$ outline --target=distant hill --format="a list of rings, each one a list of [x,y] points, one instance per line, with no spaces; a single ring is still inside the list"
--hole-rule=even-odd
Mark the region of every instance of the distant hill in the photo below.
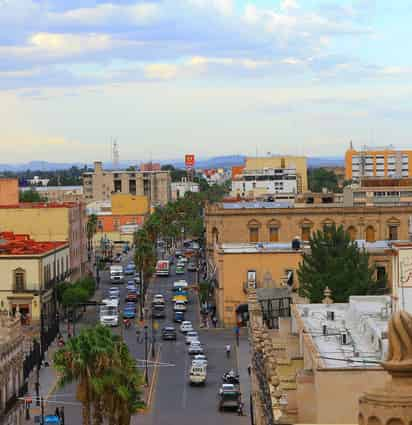
[[[11,172],[19,172],[28,170],[35,171],[48,171],[63,170],[75,166],[82,168],[86,165],[91,166],[93,165],[89,163],[59,163],[43,161],[32,161],[27,163],[11,164],[0,164],[0,172],[10,171]],[[243,164],[246,156],[238,155],[227,155],[196,160],[196,168],[225,168]],[[308,168],[315,168],[325,166],[331,167],[340,166],[344,166],[344,162],[343,158],[335,157],[308,157]],[[171,164],[178,168],[184,168],[184,161],[178,160],[160,160],[160,164]],[[141,163],[141,161],[127,160],[129,161],[120,161],[120,168],[124,168]],[[112,164],[110,163],[104,163],[103,165],[106,169],[110,169]]]

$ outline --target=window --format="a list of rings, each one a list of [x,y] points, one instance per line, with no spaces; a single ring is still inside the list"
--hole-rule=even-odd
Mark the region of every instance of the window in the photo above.
[[[302,241],[309,241],[310,237],[311,229],[309,226],[304,226],[303,228],[302,226],[301,237]]]
[[[366,228],[365,235],[366,242],[375,242],[376,240],[375,234],[375,230],[373,226],[369,226]]]
[[[269,229],[269,238],[270,242],[278,242],[279,240],[279,228],[276,226],[270,226]]]
[[[25,281],[26,279],[25,275],[25,271],[22,269],[16,269],[14,273],[14,288],[16,292],[23,292],[25,289]]]
[[[122,192],[122,181],[120,180],[114,180],[114,192]]]
[[[396,225],[389,225],[388,228],[388,232],[389,240],[398,240],[398,226]]]
[[[348,233],[351,240],[352,241],[356,240],[357,236],[357,231],[355,227],[354,226],[350,226],[347,230]]]
[[[382,282],[383,281],[386,279],[386,268],[383,266],[377,266],[376,269],[376,278],[378,282]]]
[[[249,242],[254,243],[259,242],[259,228],[257,227],[250,227],[249,230]]]

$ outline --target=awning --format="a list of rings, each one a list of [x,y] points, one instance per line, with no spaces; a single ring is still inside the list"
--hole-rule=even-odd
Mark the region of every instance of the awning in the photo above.
[[[239,305],[238,305],[236,309],[236,313],[243,314],[243,313],[247,313],[248,311],[248,304],[241,304]]]

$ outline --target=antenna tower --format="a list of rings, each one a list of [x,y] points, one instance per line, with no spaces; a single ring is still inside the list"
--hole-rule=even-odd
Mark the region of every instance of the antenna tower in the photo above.
[[[117,140],[118,139],[113,139],[111,143],[112,147],[112,164],[114,169],[118,169],[119,165],[120,154],[119,153],[119,146]]]

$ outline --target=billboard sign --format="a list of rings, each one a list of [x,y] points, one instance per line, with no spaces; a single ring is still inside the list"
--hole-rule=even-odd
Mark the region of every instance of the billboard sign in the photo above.
[[[185,157],[185,167],[189,169],[194,167],[195,163],[195,155],[193,154],[186,154]]]

